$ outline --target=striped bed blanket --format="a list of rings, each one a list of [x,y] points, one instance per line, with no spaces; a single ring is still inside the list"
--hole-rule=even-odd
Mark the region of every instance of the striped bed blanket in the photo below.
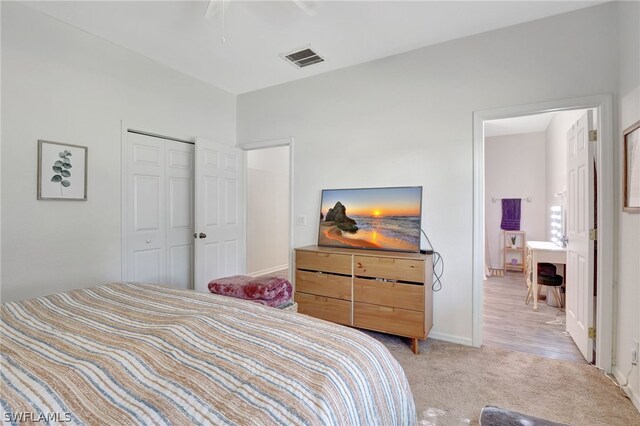
[[[2,305],[0,398],[2,423],[52,423],[121,425],[128,424],[333,425],[410,425],[416,422],[414,401],[404,372],[383,345],[359,331],[302,315],[217,295],[136,283],[117,283]]]

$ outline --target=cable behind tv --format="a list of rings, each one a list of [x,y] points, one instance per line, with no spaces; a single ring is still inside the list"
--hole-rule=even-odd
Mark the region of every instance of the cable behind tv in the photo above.
[[[426,239],[433,252],[433,271],[434,281],[432,285],[432,290],[435,292],[442,290],[442,283],[441,278],[444,273],[444,261],[440,253],[436,251],[433,245],[424,230],[421,228],[420,230]]]

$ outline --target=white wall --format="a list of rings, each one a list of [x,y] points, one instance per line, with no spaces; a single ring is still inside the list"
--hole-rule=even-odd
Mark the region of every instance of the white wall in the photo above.
[[[622,131],[640,119],[640,2],[625,2],[619,6],[619,23],[618,28],[620,40],[619,45],[619,84],[618,88],[619,128],[615,146],[616,150],[617,170],[615,183],[615,205],[618,210],[617,273],[617,294],[615,298],[617,304],[615,350],[615,371],[619,380],[623,381],[631,366],[631,348],[633,339],[640,340],[640,214],[622,213],[622,148]],[[637,365],[631,373],[629,381],[634,403],[640,411],[640,370]]]
[[[2,2],[2,285],[1,294],[3,302],[121,280],[121,120],[149,129],[168,130],[179,136],[202,136],[231,145],[235,145],[235,96],[166,68],[153,61],[34,11],[15,2]],[[38,138],[88,146],[88,201],[82,202],[36,201],[36,163]]]
[[[504,243],[503,232],[500,227],[502,215],[502,208],[500,200],[493,202],[491,198],[521,198],[521,230],[526,232],[526,240],[545,240],[546,217],[545,212],[545,179],[546,175],[545,154],[545,132],[489,137],[485,137],[485,217],[488,243],[491,263],[491,268],[502,268],[504,263],[503,253]],[[522,255],[517,260],[522,263]],[[525,201],[527,197],[531,198],[530,202]]]
[[[557,113],[555,113],[545,132],[545,159],[547,167],[546,183],[545,232],[545,240],[551,240],[550,213],[551,206],[559,205],[566,209],[565,197],[557,197],[554,195],[567,190],[567,132],[571,127],[587,110],[576,110]]]
[[[425,230],[447,263],[443,290],[435,294],[433,336],[470,344],[472,335],[472,204],[473,200],[472,115],[474,111],[617,91],[616,50],[616,4],[607,4],[420,49],[399,55],[242,95],[238,99],[238,139],[241,143],[293,136],[296,141],[294,215],[306,215],[311,225],[318,214],[321,188],[415,185],[424,186],[423,222]],[[317,236],[316,226],[295,226],[294,246],[315,244]]]
[[[247,273],[254,275],[259,275],[288,267],[289,255],[290,208],[289,203],[289,146],[271,148],[247,151]]]

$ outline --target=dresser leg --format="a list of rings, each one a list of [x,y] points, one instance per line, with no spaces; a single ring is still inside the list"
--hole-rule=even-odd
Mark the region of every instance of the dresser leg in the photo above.
[[[419,340],[416,338],[411,338],[411,348],[414,354],[419,354]]]

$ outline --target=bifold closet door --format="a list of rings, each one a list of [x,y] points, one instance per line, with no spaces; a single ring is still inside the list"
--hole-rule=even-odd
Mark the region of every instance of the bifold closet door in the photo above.
[[[125,279],[130,281],[166,284],[181,288],[193,288],[193,273],[194,253],[193,249],[194,205],[193,191],[194,165],[194,145],[133,133],[128,133],[126,148],[126,204],[125,208],[126,232],[126,252]]]
[[[193,289],[194,241],[193,233],[194,225],[194,145],[166,140],[166,223],[166,263],[167,283],[175,287],[189,289]]]

